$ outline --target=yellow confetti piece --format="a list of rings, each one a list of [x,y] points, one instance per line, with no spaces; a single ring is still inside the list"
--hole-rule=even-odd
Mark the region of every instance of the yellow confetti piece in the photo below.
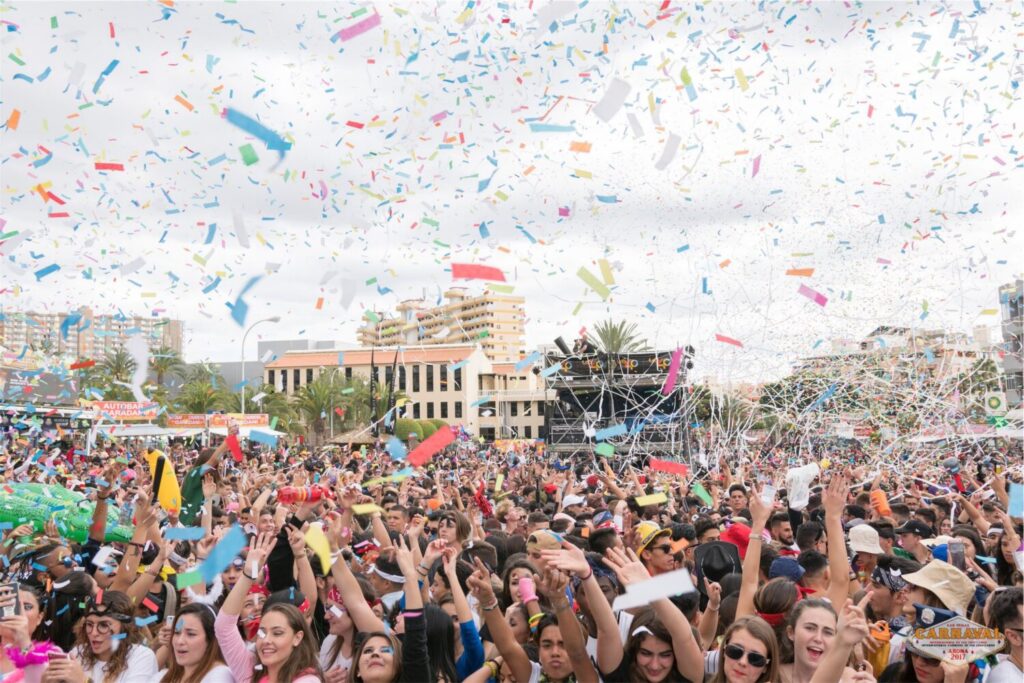
[[[598,262],[603,280],[606,285],[611,285],[615,284],[613,274],[610,263],[605,259],[600,259]]]
[[[741,68],[736,68],[735,73],[736,79],[741,91],[746,91],[749,86],[747,79]]]
[[[605,300],[610,296],[610,289],[602,283],[594,274],[585,267],[581,266],[577,273],[579,278]]]
[[[354,515],[365,515],[383,511],[382,508],[375,504],[371,503],[365,504],[357,504],[350,507]]]
[[[588,171],[581,169],[575,169],[574,174],[579,177],[582,178],[592,179],[593,177],[592,173]]]
[[[651,505],[666,503],[668,499],[665,493],[655,493],[650,495],[636,496],[634,499],[638,507],[645,507]]]

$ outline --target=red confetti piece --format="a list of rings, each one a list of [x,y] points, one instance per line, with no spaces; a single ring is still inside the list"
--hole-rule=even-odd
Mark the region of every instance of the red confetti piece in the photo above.
[[[688,467],[682,463],[654,458],[650,458],[648,461],[649,467],[653,470],[688,476]]]
[[[743,349],[743,345],[740,341],[724,335],[716,334],[715,337],[716,341],[722,342],[736,346]]]
[[[411,466],[421,466],[430,460],[434,455],[442,450],[448,445],[454,441],[454,435],[451,429],[447,427],[442,427],[429,437],[418,445],[413,451],[408,454],[407,461]]]
[[[74,370],[83,369],[95,366],[96,362],[93,360],[83,360],[75,363],[69,366],[69,369]]]
[[[351,121],[346,121],[346,125],[353,128],[360,129],[364,128],[364,124],[359,122],[349,120]]]
[[[123,171],[124,167],[122,163],[102,162],[94,162],[95,170],[118,171]]]
[[[503,273],[500,269],[493,267],[474,264],[453,264],[451,266],[453,279],[476,279],[505,282],[506,280]]]

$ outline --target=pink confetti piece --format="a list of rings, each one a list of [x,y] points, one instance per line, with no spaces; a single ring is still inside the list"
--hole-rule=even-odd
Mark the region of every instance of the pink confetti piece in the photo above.
[[[380,25],[381,21],[381,16],[375,12],[373,14],[351,26],[340,30],[335,36],[344,42],[352,39]]]
[[[672,355],[667,377],[664,385],[661,391],[662,395],[667,396],[671,394],[676,384],[678,371],[681,363],[682,353],[682,348],[677,348]]]
[[[736,346],[736,347],[743,348],[743,343],[740,341],[730,337],[716,333],[715,336],[716,341]]]
[[[752,178],[757,176],[759,172],[761,163],[761,155],[759,155],[753,159],[753,163]]]
[[[809,299],[820,306],[824,307],[827,304],[828,298],[815,290],[810,288],[805,285],[801,284],[798,290],[799,294]]]

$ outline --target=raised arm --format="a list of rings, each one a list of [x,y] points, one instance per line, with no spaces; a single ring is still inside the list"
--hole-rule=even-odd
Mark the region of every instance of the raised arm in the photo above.
[[[565,649],[572,665],[575,678],[578,683],[599,683],[598,674],[586,651],[583,629],[573,612],[571,603],[566,594],[566,588],[568,584],[568,575],[550,566],[542,576],[537,576],[538,588],[548,599],[555,613]]]
[[[307,619],[312,619],[317,589],[315,578],[306,548],[305,539],[303,531],[291,526],[286,527],[290,547],[294,556],[294,562],[299,590],[310,600],[308,611],[305,615]]]
[[[747,548],[742,567],[742,580],[735,618],[756,614],[754,598],[758,588],[762,535],[771,513],[771,506],[763,502],[760,490],[752,489],[748,505],[752,518],[752,524]]]
[[[499,604],[494,594],[490,574],[478,556],[474,558],[476,570],[469,579],[469,583],[480,603],[484,619],[494,643],[511,670],[514,679],[518,681],[529,681],[532,673],[532,665],[525,651],[517,641],[511,629],[498,608]]]
[[[620,666],[623,655],[623,642],[615,616],[582,550],[569,542],[563,541],[561,550],[548,550],[542,551],[543,560],[549,565],[570,573],[581,579],[581,586],[586,595],[597,630],[597,664],[601,672],[613,672]]]
[[[703,612],[700,620],[699,631],[702,647],[707,649],[714,640],[716,635],[719,619],[719,611],[721,603],[721,585],[715,582],[709,582],[706,576],[703,578],[707,595],[709,599],[707,609]]]
[[[258,535],[253,546],[248,553],[245,565],[240,576],[225,600],[221,609],[221,614],[229,615],[236,618],[241,612],[246,597],[252,584],[258,579],[267,559],[277,542],[277,536],[271,533]]]
[[[846,502],[849,482],[844,474],[836,474],[831,479],[821,498],[825,512],[825,527],[828,540],[828,553],[830,572],[830,581],[827,594],[833,605],[843,605],[848,595],[850,566],[845,543],[841,515]]]
[[[873,592],[869,591],[859,604],[855,606],[851,600],[846,599],[838,622],[836,638],[814,673],[810,683],[829,683],[842,680],[845,667],[854,648],[868,636],[869,631],[865,617],[864,608],[870,599]]]
[[[137,571],[146,539],[149,533],[149,527],[156,521],[156,512],[154,507],[151,503],[148,489],[140,487],[135,506],[136,525],[124,556],[119,564],[116,577],[109,588],[115,591],[126,592],[131,585]]]

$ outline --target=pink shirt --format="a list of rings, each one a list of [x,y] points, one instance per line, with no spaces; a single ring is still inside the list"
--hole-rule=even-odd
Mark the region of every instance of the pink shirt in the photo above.
[[[252,683],[252,674],[254,666],[257,662],[255,654],[249,650],[237,627],[238,615],[225,614],[222,610],[215,619],[215,634],[226,663],[230,669],[237,683]],[[294,679],[294,683],[320,683],[321,679],[314,675],[306,674]],[[267,677],[263,676],[258,683],[266,683]]]

